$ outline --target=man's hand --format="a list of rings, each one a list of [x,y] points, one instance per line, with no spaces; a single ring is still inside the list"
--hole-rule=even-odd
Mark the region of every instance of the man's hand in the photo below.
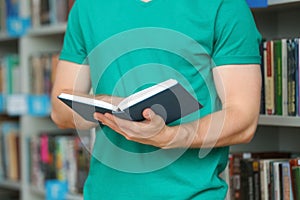
[[[166,126],[164,120],[160,116],[155,114],[151,109],[146,109],[142,112],[145,120],[141,122],[135,122],[118,118],[108,113],[105,114],[97,113],[94,114],[94,118],[99,121],[103,124],[108,126],[112,129],[125,137],[126,139],[140,143],[154,146],[162,148],[170,148],[169,144],[173,143],[174,136],[177,128]]]

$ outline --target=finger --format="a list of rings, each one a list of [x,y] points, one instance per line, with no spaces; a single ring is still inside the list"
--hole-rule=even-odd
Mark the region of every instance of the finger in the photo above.
[[[98,121],[102,122],[102,120],[106,117],[101,113],[95,112],[93,115],[94,119]]]

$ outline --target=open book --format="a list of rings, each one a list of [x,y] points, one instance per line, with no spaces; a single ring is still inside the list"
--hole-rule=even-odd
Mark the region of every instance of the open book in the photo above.
[[[159,115],[165,120],[166,124],[170,123],[202,108],[202,105],[179,83],[173,79],[169,79],[169,80],[162,82],[150,87],[133,94],[124,99],[117,105],[113,105],[109,103],[91,98],[63,93],[59,94],[58,98],[87,120],[95,122],[93,115],[94,112],[106,113],[107,112],[111,113],[118,117],[129,120],[138,121],[144,120],[142,113],[144,109],[151,108],[155,113]]]

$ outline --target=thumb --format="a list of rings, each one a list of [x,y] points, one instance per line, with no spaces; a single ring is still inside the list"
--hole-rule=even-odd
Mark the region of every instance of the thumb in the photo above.
[[[151,121],[156,114],[150,109],[148,108],[144,110],[143,113],[143,117],[147,120]]]

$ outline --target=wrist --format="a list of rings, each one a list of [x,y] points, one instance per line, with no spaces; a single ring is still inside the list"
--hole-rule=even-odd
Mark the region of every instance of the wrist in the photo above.
[[[197,130],[191,123],[189,124],[182,124],[177,126],[169,127],[171,129],[167,130],[170,132],[166,133],[169,135],[169,141],[165,147],[164,148],[164,149],[179,148],[194,148],[195,145],[194,142],[197,141],[198,136],[197,134]]]

